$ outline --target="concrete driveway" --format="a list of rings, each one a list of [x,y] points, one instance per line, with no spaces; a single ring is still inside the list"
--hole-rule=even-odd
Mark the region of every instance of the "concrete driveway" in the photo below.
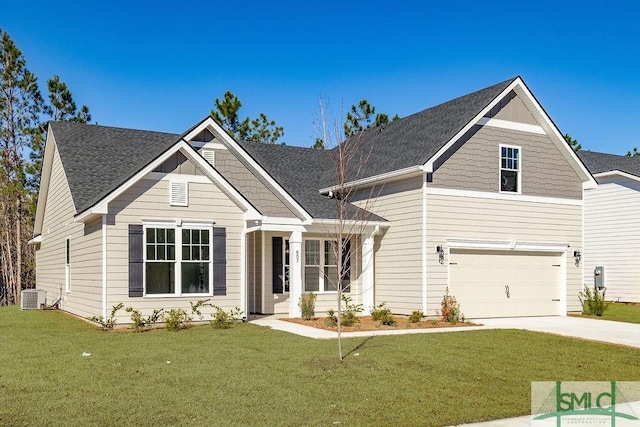
[[[557,334],[572,337],[623,345],[640,348],[640,324],[636,324],[592,319],[573,317],[534,317],[487,319],[475,319],[474,322],[481,323],[487,328],[500,329],[520,329]]]

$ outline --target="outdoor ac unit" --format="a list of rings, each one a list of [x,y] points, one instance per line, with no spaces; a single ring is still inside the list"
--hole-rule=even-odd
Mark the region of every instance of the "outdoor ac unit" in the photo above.
[[[32,309],[40,309],[42,304],[46,304],[46,291],[42,290],[34,289],[26,289],[21,292],[21,310]]]

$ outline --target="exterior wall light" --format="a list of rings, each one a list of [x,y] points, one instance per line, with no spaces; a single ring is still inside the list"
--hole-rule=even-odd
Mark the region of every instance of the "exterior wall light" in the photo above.
[[[579,250],[575,250],[573,253],[574,258],[575,262],[575,266],[579,266],[581,261],[581,253]]]
[[[438,253],[439,257],[439,262],[440,264],[444,264],[444,249],[442,245],[437,245],[436,248],[436,253]]]

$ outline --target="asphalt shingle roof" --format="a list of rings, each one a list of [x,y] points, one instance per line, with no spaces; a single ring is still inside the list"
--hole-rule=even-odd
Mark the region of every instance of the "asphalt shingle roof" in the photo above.
[[[640,157],[630,157],[604,153],[580,150],[577,153],[579,157],[583,162],[587,168],[592,174],[596,174],[616,170],[640,177]]]
[[[371,128],[348,140],[346,144],[357,143],[361,158],[367,158],[359,178],[369,177],[424,164],[431,158],[451,139],[513,82],[518,77],[514,77],[497,84],[441,104],[395,121],[382,126]]]
[[[181,135],[167,133],[64,122],[50,122],[51,126],[69,185],[76,211],[80,213],[93,205],[114,190],[177,142]]]

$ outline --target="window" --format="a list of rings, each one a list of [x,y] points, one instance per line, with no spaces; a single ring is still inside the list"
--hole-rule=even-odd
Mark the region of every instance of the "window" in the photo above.
[[[70,239],[68,238],[66,239],[65,240],[65,289],[66,293],[71,291],[70,286]]]
[[[145,232],[145,295],[162,295],[211,294],[212,265],[210,253],[211,249],[211,229],[179,227],[175,228],[158,228],[146,227]]]
[[[520,148],[512,146],[500,145],[500,192],[520,193],[520,182],[521,184],[520,169],[521,165],[520,158]]]
[[[289,240],[275,235],[272,239],[272,253],[273,277],[272,290],[273,294],[279,294],[288,293],[290,290],[290,267]]]
[[[339,282],[337,261],[338,241],[334,240],[309,239],[304,241],[304,288],[305,292],[313,291],[316,292],[326,292],[337,291],[337,287]],[[348,282],[350,275],[350,245],[348,240],[344,240],[342,260],[343,278]],[[348,283],[343,284],[343,290],[349,292]]]

